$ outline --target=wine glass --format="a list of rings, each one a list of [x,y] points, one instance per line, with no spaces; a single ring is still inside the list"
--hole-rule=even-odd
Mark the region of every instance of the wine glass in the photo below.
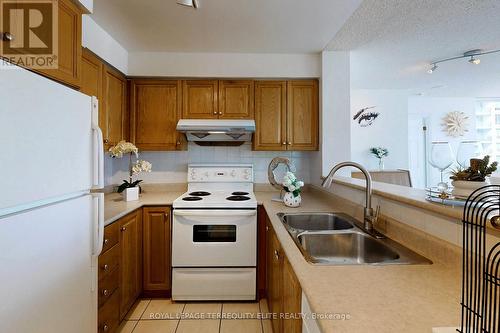
[[[479,141],[470,140],[468,141],[462,141],[459,145],[457,152],[457,159],[456,157],[457,162],[461,167],[465,169],[469,167],[471,158],[478,158],[483,157],[483,151],[482,146]]]
[[[431,143],[431,149],[429,162],[432,166],[440,171],[440,181],[437,186],[439,191],[445,191],[448,187],[448,183],[443,181],[443,171],[452,165],[454,160],[452,151],[448,141],[435,141]]]

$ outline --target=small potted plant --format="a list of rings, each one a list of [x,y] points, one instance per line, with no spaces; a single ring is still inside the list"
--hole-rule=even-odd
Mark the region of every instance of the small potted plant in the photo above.
[[[147,161],[138,159],[138,148],[132,143],[124,141],[120,141],[119,143],[109,149],[110,155],[114,158],[122,158],[125,154],[129,154],[129,180],[123,180],[123,183],[118,187],[117,192],[122,194],[124,201],[129,201],[138,200],[140,189],[139,183],[143,180],[137,180],[133,181],[133,176],[143,172],[151,172],[152,164]],[[136,160],[133,162],[134,155]]]
[[[379,170],[384,170],[384,163],[383,158],[388,156],[389,154],[388,150],[387,148],[379,147],[374,147],[370,148],[370,153],[376,157],[379,161]]]
[[[283,198],[284,204],[289,207],[299,207],[301,203],[301,194],[300,196],[301,189],[304,185],[304,181],[299,181],[296,177],[292,172],[287,172],[283,179],[283,188],[286,192]]]
[[[452,194],[457,197],[468,198],[473,191],[489,184],[489,176],[497,170],[498,163],[493,161],[490,165],[490,158],[487,154],[483,159],[470,159],[470,167],[466,169],[459,167],[452,171],[451,174],[452,183],[453,187]]]

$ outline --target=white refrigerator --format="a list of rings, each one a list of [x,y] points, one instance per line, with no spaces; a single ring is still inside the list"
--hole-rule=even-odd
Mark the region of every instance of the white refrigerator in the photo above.
[[[104,228],[103,213],[103,194],[93,194],[90,190],[103,188],[103,157],[102,134],[98,126],[97,100],[50,80],[20,68],[15,67],[8,69],[0,70],[0,318],[0,333],[55,333],[59,332],[88,333],[97,331],[97,257],[101,251]]]

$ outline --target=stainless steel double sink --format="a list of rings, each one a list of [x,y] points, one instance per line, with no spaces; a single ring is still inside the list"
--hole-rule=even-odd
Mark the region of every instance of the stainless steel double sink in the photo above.
[[[342,213],[278,213],[278,216],[307,261],[314,264],[331,265],[356,265],[367,264],[378,265],[401,264],[432,264],[431,261],[398,243],[388,238],[379,238],[363,230],[361,223],[352,217]]]

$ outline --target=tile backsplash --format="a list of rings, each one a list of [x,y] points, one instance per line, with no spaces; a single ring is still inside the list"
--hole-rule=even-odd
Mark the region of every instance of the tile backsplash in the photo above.
[[[271,152],[252,151],[250,142],[238,147],[203,147],[190,142],[187,151],[173,152],[141,152],[139,158],[150,161],[153,165],[153,169],[151,173],[142,173],[139,178],[142,179],[147,183],[185,183],[187,179],[187,165],[190,163],[252,163],[254,166],[254,183],[268,183],[267,169],[269,163],[274,157],[281,156],[291,159],[295,165],[297,170],[296,175],[307,183],[310,181],[309,167],[312,152],[287,152],[283,151]],[[105,179],[106,185],[117,184],[128,178],[128,158],[117,159],[113,159],[108,156],[105,160]]]

